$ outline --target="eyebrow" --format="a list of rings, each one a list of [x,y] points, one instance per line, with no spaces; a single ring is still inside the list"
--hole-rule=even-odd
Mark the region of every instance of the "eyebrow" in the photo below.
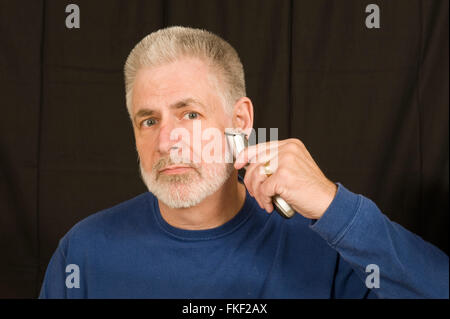
[[[197,100],[193,98],[185,98],[170,105],[169,108],[174,109],[178,109],[194,104],[206,109],[206,108],[202,103]],[[154,110],[147,108],[142,108],[135,114],[134,118],[135,122],[140,118],[150,116],[156,113]]]

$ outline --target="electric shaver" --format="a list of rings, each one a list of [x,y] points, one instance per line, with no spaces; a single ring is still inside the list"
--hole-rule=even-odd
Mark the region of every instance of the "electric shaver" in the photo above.
[[[234,161],[236,160],[238,154],[245,149],[248,145],[248,141],[245,133],[240,132],[230,129],[225,130],[226,139]],[[294,216],[295,212],[289,204],[283,199],[278,195],[272,196],[272,202],[274,206],[276,211],[283,217],[287,219]],[[244,168],[246,169],[248,165],[247,163]],[[271,174],[265,174],[269,176]]]

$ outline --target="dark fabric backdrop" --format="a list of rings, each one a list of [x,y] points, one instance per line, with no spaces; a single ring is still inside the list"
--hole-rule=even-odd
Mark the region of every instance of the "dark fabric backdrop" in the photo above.
[[[122,69],[127,55],[137,42],[150,32],[169,25],[180,25],[205,28],[223,37],[238,50],[245,68],[248,94],[255,104],[255,128],[279,127],[279,138],[297,137],[302,140],[323,171],[330,179],[372,199],[389,218],[434,244],[448,253],[449,120],[448,33],[448,1],[415,0],[319,1],[273,0],[121,1],[55,0],[11,1],[0,2],[0,263],[0,297],[37,297],[48,262],[62,236],[77,222],[89,215],[133,197],[147,190],[139,178],[133,134],[126,110]],[[378,4],[381,11],[381,29],[365,28],[365,7],[372,2]],[[81,29],[67,29],[65,7],[71,3],[79,4],[81,14]]]

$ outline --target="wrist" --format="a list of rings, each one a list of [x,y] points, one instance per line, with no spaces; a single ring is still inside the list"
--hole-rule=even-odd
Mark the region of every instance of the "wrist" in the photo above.
[[[322,197],[321,204],[314,219],[320,219],[326,211],[333,201],[337,193],[338,187],[334,182],[328,181],[324,187],[323,190],[323,195]]]

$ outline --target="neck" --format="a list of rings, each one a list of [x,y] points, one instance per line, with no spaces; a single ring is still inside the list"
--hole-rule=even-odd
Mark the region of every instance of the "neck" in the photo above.
[[[246,193],[245,186],[237,180],[237,171],[234,171],[229,178],[220,189],[213,194],[209,196],[196,206],[187,208],[170,208],[162,202],[158,200],[159,205],[162,217],[169,224],[174,227],[190,230],[201,230],[214,228],[222,225],[233,218],[239,211],[242,207],[245,201]]]

